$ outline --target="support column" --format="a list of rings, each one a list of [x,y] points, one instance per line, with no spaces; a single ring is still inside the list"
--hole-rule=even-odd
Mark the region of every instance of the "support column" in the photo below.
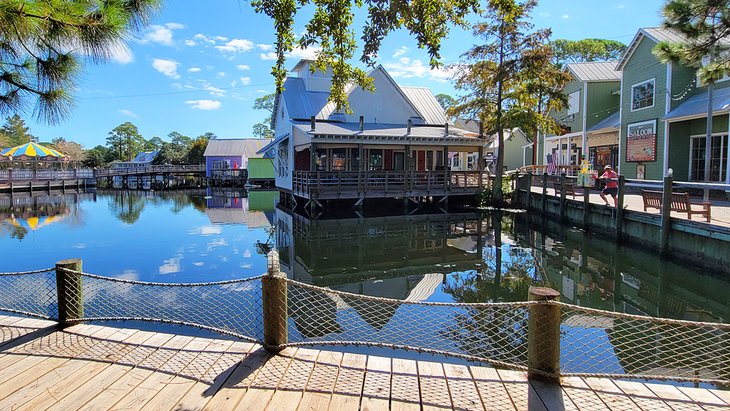
[[[528,333],[528,378],[544,380],[555,382],[559,381],[560,365],[560,331],[561,313],[560,306],[548,304],[538,304],[529,306]],[[560,295],[558,291],[548,288],[531,286],[528,292],[530,301],[558,301]]]
[[[310,171],[315,171],[317,170],[316,165],[316,145],[315,143],[311,143],[310,150]]]
[[[263,313],[264,341],[266,349],[273,352],[282,351],[280,345],[288,343],[288,330],[287,326],[288,322],[288,291],[285,274],[280,271],[279,258],[278,251],[272,249],[267,256],[267,275],[262,278],[262,295]]]
[[[80,274],[74,273],[82,271],[82,259],[67,259],[56,262],[56,279],[58,310],[58,320],[61,327],[66,327],[73,324],[68,320],[83,318],[83,301],[82,278]],[[70,270],[75,272],[65,271]]]
[[[661,225],[660,250],[662,254],[667,255],[669,248],[669,239],[671,228],[671,194],[673,185],[672,176],[666,176],[664,179],[662,200],[661,219]]]

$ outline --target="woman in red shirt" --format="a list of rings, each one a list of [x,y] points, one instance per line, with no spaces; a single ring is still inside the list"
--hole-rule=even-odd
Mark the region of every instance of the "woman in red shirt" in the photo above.
[[[611,169],[613,168],[609,165],[604,166],[604,173],[598,178],[606,180],[605,188],[601,192],[600,196],[606,204],[610,206],[610,204],[606,198],[606,194],[610,194],[612,197],[614,202],[614,206],[617,207],[618,181],[617,183],[618,174]]]

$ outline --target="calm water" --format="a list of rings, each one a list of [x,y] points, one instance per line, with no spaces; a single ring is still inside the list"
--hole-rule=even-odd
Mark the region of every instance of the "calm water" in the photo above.
[[[94,193],[68,193],[64,195],[22,194],[0,197],[0,271],[17,271],[51,267],[57,260],[74,257],[83,258],[85,271],[109,276],[160,282],[191,282],[214,281],[258,275],[266,271],[265,253],[272,247],[279,248],[282,268],[291,278],[340,290],[399,299],[470,302],[523,301],[531,284],[549,286],[561,291],[563,301],[595,308],[683,319],[726,322],[730,316],[730,274],[706,273],[680,263],[668,263],[636,247],[618,247],[610,241],[522,214],[495,213],[491,214],[455,213],[448,215],[426,215],[312,220],[274,208],[276,192],[208,191],[203,190],[154,192],[101,190]]]

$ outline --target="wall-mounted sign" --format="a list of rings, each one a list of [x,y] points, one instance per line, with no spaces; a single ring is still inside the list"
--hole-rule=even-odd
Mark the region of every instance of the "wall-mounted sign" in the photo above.
[[[656,161],[656,120],[641,122],[627,125],[626,150],[626,162],[649,162]]]

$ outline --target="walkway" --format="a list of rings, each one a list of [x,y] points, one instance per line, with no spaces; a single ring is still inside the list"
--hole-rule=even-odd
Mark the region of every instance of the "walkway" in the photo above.
[[[711,212],[711,224],[721,226],[730,227],[730,203],[723,201],[712,201]],[[624,199],[625,207],[630,210],[644,212],[642,196],[639,194],[625,194]],[[591,190],[590,197],[590,202],[594,204],[605,204],[600,197],[600,191],[595,190]],[[582,202],[583,200],[582,189],[577,189],[576,193],[575,200]],[[672,212],[671,217],[687,219],[687,214]],[[532,186],[532,193],[542,194],[542,187]],[[691,220],[705,223],[704,217],[695,215]],[[658,215],[661,213],[656,209],[649,209],[646,213]],[[547,193],[551,196],[555,195],[555,189],[548,188]],[[566,199],[573,200],[572,196],[568,195]],[[609,195],[608,199],[613,203]],[[699,201],[697,198],[692,201]]]
[[[561,386],[528,381],[524,373],[482,367],[361,355],[302,348],[290,348],[273,357],[259,346],[234,340],[212,339],[86,324],[75,325],[59,332],[50,321],[0,315],[0,409],[46,410],[95,409],[216,410],[234,409],[306,410],[330,409],[338,411],[356,409],[428,410],[432,409],[559,410],[565,409],[598,410],[720,410],[730,408],[730,391],[724,391],[592,378],[566,378]]]

